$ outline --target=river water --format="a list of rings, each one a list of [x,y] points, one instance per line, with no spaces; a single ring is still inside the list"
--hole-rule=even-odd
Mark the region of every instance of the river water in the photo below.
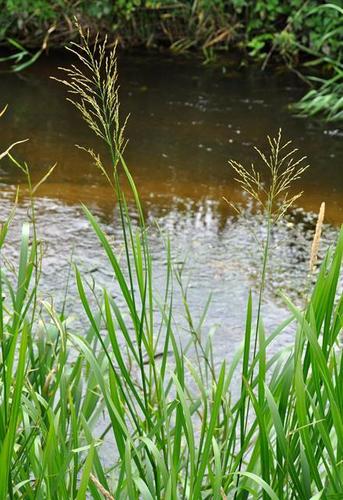
[[[119,56],[121,112],[130,114],[126,135],[129,139],[126,159],[140,192],[149,224],[157,288],[162,290],[165,278],[166,256],[160,231],[171,236],[174,261],[185,266],[185,280],[189,286],[188,297],[195,319],[200,318],[208,296],[213,294],[204,329],[215,327],[214,350],[219,358],[232,351],[243,336],[244,312],[248,291],[257,288],[261,258],[254,235],[262,241],[266,231],[262,219],[247,207],[244,217],[237,217],[223,199],[246,203],[228,165],[228,159],[233,158],[245,164],[257,160],[252,146],[265,147],[267,134],[275,135],[281,126],[285,138],[290,139],[308,158],[311,167],[297,185],[304,194],[291,214],[274,229],[272,241],[273,248],[264,308],[265,322],[269,328],[288,314],[277,292],[281,288],[301,304],[308,269],[309,251],[315,223],[314,213],[318,211],[321,201],[327,201],[326,220],[321,253],[334,241],[343,217],[343,129],[314,119],[300,119],[293,116],[287,107],[304,93],[306,88],[295,75],[275,70],[263,73],[258,69],[238,70],[238,61],[223,70],[222,65],[204,66],[199,61],[163,54],[128,52]],[[58,304],[62,300],[71,260],[79,264],[86,276],[95,278],[99,283],[114,287],[107,263],[79,205],[82,201],[95,213],[108,233],[118,242],[119,236],[116,209],[111,191],[86,154],[76,148],[74,144],[87,145],[104,152],[70,104],[65,101],[65,90],[48,76],[58,74],[57,67],[71,62],[64,54],[44,57],[23,74],[0,74],[0,107],[6,103],[10,107],[1,122],[0,151],[13,141],[29,137],[30,141],[17,147],[16,156],[30,165],[34,182],[40,179],[49,166],[57,162],[56,170],[37,193],[37,220],[45,251],[41,296],[53,298]],[[25,193],[24,174],[4,161],[0,166],[0,206],[3,220],[13,203],[16,185]],[[21,222],[26,218],[27,202],[22,196],[7,245],[8,256],[16,257]],[[73,277],[69,290],[69,313],[77,317],[79,309]],[[174,304],[179,315],[183,316],[182,302],[179,296]],[[180,319],[180,336],[186,339],[189,333]],[[279,342],[289,342],[293,334],[290,330]]]

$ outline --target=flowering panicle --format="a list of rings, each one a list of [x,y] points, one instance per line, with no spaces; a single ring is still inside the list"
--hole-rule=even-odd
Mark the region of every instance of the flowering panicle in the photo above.
[[[67,49],[78,58],[83,66],[79,67],[73,64],[68,68],[58,68],[66,73],[67,79],[52,78],[65,85],[72,96],[67,99],[80,111],[81,115],[91,130],[107,144],[111,150],[113,166],[116,166],[126,145],[124,134],[127,118],[121,123],[120,112],[118,77],[116,53],[116,44],[107,52],[107,36],[101,44],[97,35],[94,44],[91,48],[89,41],[89,32],[84,33],[80,25],[75,20],[80,36],[80,43],[71,42]],[[97,167],[104,173],[104,168],[99,157],[92,150],[87,148],[86,150],[92,157]]]
[[[262,169],[257,169],[252,163],[250,170],[235,160],[229,160],[229,164],[234,170],[237,175],[235,179],[244,191],[248,193],[258,204],[276,220],[280,219],[283,215],[294,203],[302,194],[302,191],[294,195],[289,194],[292,185],[307,169],[309,165],[304,163],[306,156],[297,158],[296,154],[299,149],[291,147],[291,140],[282,144],[281,139],[281,128],[278,133],[277,137],[273,138],[268,137],[270,150],[268,156],[256,147],[254,148],[265,165],[269,174],[265,181],[262,173]],[[230,203],[235,209],[239,211],[236,205]]]

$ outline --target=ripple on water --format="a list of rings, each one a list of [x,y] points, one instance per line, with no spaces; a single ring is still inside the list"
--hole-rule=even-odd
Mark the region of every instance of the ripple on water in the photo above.
[[[249,290],[252,289],[256,300],[262,257],[261,243],[265,237],[266,228],[262,217],[248,208],[241,217],[228,216],[224,221],[218,209],[218,203],[208,199],[196,203],[191,200],[181,200],[176,198],[173,206],[157,211],[154,205],[148,208],[149,236],[153,262],[155,286],[162,298],[166,280],[166,261],[165,236],[171,236],[172,256],[175,268],[183,267],[183,279],[188,288],[188,301],[196,323],[201,316],[210,294],[211,304],[203,328],[205,335],[212,326],[217,330],[213,338],[214,352],[218,359],[231,356],[234,349],[242,340],[246,302]],[[39,198],[36,202],[38,231],[43,243],[44,253],[40,297],[54,301],[56,308],[60,307],[64,299],[67,277],[72,263],[77,264],[87,281],[96,281],[99,294],[104,285],[123,307],[118,289],[105,256],[81,209],[76,206],[68,206],[58,200]],[[314,225],[314,216],[296,209],[284,220],[275,226],[272,233],[270,266],[263,310],[263,316],[267,330],[276,325],[287,316],[287,311],[278,295],[280,289],[298,303],[302,303],[307,274],[310,248]],[[27,217],[27,205],[23,202],[18,206],[3,254],[11,261],[17,261],[20,235],[20,227]],[[98,213],[102,225],[118,255],[123,255],[123,245],[116,210],[113,210],[112,217],[105,219]],[[74,327],[81,328],[84,320],[80,303],[77,299],[77,290],[73,277],[69,281],[67,313],[75,318]],[[185,342],[190,336],[185,319],[181,294],[176,290],[174,302],[175,317],[180,336]],[[327,225],[324,231],[320,254],[321,259],[329,245],[335,240],[338,230]],[[10,198],[5,195],[0,198],[0,207],[2,214],[8,213],[11,206]],[[293,334],[291,329],[278,339],[278,345],[290,343]]]

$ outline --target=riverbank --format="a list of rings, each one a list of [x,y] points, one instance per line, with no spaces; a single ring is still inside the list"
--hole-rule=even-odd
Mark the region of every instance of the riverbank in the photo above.
[[[254,2],[247,0],[186,1],[172,2],[165,0],[157,2],[149,0],[137,0],[114,2],[109,0],[71,3],[64,0],[55,0],[51,2],[44,0],[5,0],[0,16],[0,44],[7,45],[9,36],[29,48],[37,49],[41,47],[59,47],[75,37],[76,33],[73,20],[76,16],[85,28],[89,28],[92,34],[110,34],[110,38],[116,39],[124,46],[167,46],[177,52],[199,49],[203,51],[205,58],[215,57],[215,50],[240,49],[250,58],[263,60],[266,65],[270,59],[281,58],[288,64],[296,65],[310,58],[323,57],[326,63],[337,60],[340,56],[341,44],[339,30],[342,14],[338,8],[333,8],[334,2],[330,2],[332,8],[318,1],[310,2],[302,2],[298,0],[269,2],[265,0]]]
[[[340,121],[343,117],[343,74],[341,29],[343,16],[343,10],[338,2],[305,1],[293,0],[288,2],[260,0],[254,2],[250,0],[192,0],[171,1],[137,0],[113,2],[109,0],[71,3],[65,0],[55,0],[51,2],[44,0],[4,0],[0,16],[0,47],[12,50],[10,56],[6,55],[0,60],[10,62],[14,71],[21,71],[35,62],[44,52],[60,47],[76,37],[74,21],[75,17],[85,29],[89,29],[91,40],[108,36],[109,47],[116,42],[124,48],[132,47],[167,48],[174,53],[200,54],[205,63],[213,62],[220,54],[220,60],[224,67],[232,58],[232,53],[239,54],[238,68],[256,61],[263,70],[273,62],[281,63],[308,83],[309,90],[293,110],[303,116],[320,115],[330,121]]]

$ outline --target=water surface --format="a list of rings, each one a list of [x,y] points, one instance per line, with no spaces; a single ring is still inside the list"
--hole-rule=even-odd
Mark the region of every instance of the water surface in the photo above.
[[[307,90],[295,76],[282,72],[261,72],[257,69],[238,71],[232,67],[224,72],[220,66],[206,67],[199,62],[163,54],[144,53],[122,53],[119,59],[122,115],[130,114],[127,130],[128,144],[126,158],[141,194],[149,223],[157,282],[163,287],[165,268],[164,246],[156,225],[172,236],[174,257],[177,262],[186,262],[186,279],[189,283],[189,297],[195,317],[199,317],[209,294],[213,296],[207,324],[219,327],[215,339],[218,354],[227,351],[241,339],[247,291],[257,283],[260,258],[251,230],[262,240],[265,228],[258,216],[248,210],[244,219],[237,218],[223,200],[223,196],[246,203],[227,164],[229,157],[248,164],[258,159],[251,146],[265,147],[267,134],[274,135],[281,126],[285,137],[291,139],[307,157],[311,167],[297,187],[304,192],[297,210],[274,230],[272,262],[265,309],[266,323],[272,325],[287,313],[276,293],[281,286],[300,302],[307,271],[309,249],[314,227],[313,212],[317,212],[322,200],[327,202],[326,219],[330,224],[324,233],[322,252],[333,239],[343,216],[342,128],[311,119],[303,120],[291,115],[287,107]],[[1,74],[0,83],[1,106],[7,102],[10,108],[1,122],[0,150],[15,140],[28,137],[30,141],[16,148],[17,157],[30,163],[34,180],[38,180],[53,163],[58,162],[53,176],[39,189],[37,203],[39,228],[46,243],[43,279],[43,291],[55,297],[62,297],[71,256],[88,274],[113,287],[104,257],[80,209],[80,202],[84,202],[95,212],[110,235],[119,240],[116,210],[111,191],[86,154],[75,147],[77,143],[104,152],[70,104],[65,101],[65,90],[48,76],[58,74],[56,67],[71,63],[63,54],[43,58],[29,70],[19,75]],[[2,218],[7,213],[13,201],[16,184],[24,188],[24,178],[20,171],[3,162],[0,167]],[[22,200],[10,237],[8,254],[15,255],[20,223],[26,216],[26,200]],[[75,286],[71,284],[70,295],[76,294]],[[188,336],[187,329],[181,328],[181,335]],[[176,305],[182,313],[180,297]]]

